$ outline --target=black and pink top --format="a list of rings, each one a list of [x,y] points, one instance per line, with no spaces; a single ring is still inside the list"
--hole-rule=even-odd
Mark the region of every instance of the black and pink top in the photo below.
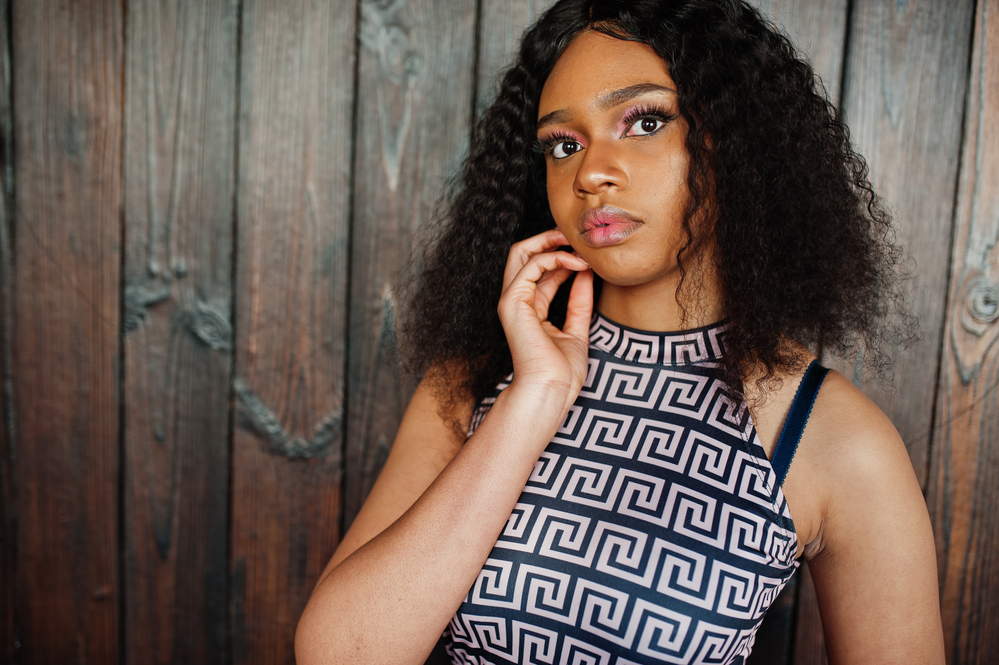
[[[724,324],[676,333],[649,333],[623,327],[597,315],[591,326],[588,376],[576,402],[539,460],[502,534],[444,635],[453,663],[540,663],[556,665],[625,665],[633,663],[743,663],[764,614],[797,567],[797,539],[780,481],[762,447],[743,396],[718,378],[718,362],[724,350]],[[474,410],[472,430],[481,422],[508,381]]]

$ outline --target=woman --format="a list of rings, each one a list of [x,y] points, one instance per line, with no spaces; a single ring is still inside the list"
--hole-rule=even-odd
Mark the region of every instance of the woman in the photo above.
[[[461,185],[417,293],[410,340],[424,373],[379,480],[321,578],[299,625],[296,646],[299,663],[423,662],[443,630],[453,662],[633,663],[638,662],[744,662],[763,614],[803,557],[811,564],[832,663],[943,662],[933,541],[927,512],[903,444],[887,418],[844,377],[819,368],[809,347],[843,350],[859,340],[877,369],[885,336],[907,330],[882,323],[897,294],[889,223],[839,122],[790,44],[740,1],[561,1],[530,30],[495,102],[480,122]]]

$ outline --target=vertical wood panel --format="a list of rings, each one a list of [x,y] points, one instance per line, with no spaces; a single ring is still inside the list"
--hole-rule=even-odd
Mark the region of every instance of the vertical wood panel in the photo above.
[[[396,285],[411,276],[398,274],[410,256],[416,228],[431,215],[447,176],[456,170],[466,150],[470,126],[475,14],[475,0],[391,0],[387,2],[361,1],[361,15],[357,122],[351,280],[349,417],[347,425],[345,516],[348,525],[359,509],[383,463],[413,388],[400,374],[396,350]]]
[[[519,49],[521,38],[525,30],[533,24],[542,14],[554,4],[556,0],[481,0],[481,16],[479,20],[478,45],[478,65],[476,75],[476,112],[477,118],[490,105],[499,89],[499,83],[504,70],[511,65]]]
[[[14,517],[16,513],[12,492],[13,471],[11,450],[13,411],[10,379],[11,359],[12,307],[12,260],[10,226],[10,201],[12,161],[12,123],[10,103],[10,37],[7,0],[0,0],[0,661],[14,664],[16,656],[15,584],[16,538]]]
[[[70,4],[49,0],[15,0],[13,7],[14,118],[17,189],[14,368],[17,425],[15,498],[20,526],[17,561],[22,663],[116,663],[119,646],[118,504],[119,424],[119,324],[123,30],[122,3],[83,0]]]
[[[294,663],[293,638],[297,620],[339,537],[344,347],[352,98],[354,78],[356,8],[352,2],[246,0],[243,4],[237,214],[236,368],[234,381],[237,415],[233,452],[232,561],[233,661],[237,663]]]
[[[901,434],[922,487],[926,486],[929,433],[941,341],[953,211],[974,0],[857,0],[853,13],[843,107],[856,149],[868,159],[872,182],[893,211],[899,240],[912,260],[915,274],[911,287],[913,310],[921,324],[922,340],[894,358],[894,380],[899,396],[893,400],[879,387],[865,381],[858,367],[839,361],[827,363],[855,381],[887,413]]]
[[[227,602],[226,593],[229,456],[229,398],[232,345],[232,243],[238,14],[236,0],[214,0],[196,3],[131,0],[127,14],[125,104],[125,393],[125,661],[133,664],[226,662]]]
[[[933,442],[928,500],[933,518],[942,593],[942,604],[948,662],[955,663],[993,663],[999,650],[999,611],[994,600],[999,592],[999,559],[994,555],[999,547],[999,392],[995,389],[999,383],[999,250],[999,148],[994,131],[999,124],[999,1],[982,0],[978,3],[970,80],[952,263],[952,275],[944,336],[944,354],[938,389],[937,426]]]

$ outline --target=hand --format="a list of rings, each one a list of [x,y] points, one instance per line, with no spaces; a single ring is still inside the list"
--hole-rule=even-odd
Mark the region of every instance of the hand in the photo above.
[[[588,338],[593,302],[593,274],[588,263],[576,255],[555,249],[569,243],[560,230],[553,229],[514,244],[511,248],[504,274],[503,291],[499,302],[498,311],[512,354],[515,384],[540,386],[546,391],[563,390],[567,409],[575,399],[587,375]],[[550,304],[558,289],[575,271],[576,278],[571,288],[565,325],[561,331],[547,320]]]

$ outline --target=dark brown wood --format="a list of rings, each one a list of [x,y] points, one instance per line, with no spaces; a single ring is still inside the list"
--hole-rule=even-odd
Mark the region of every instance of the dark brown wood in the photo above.
[[[818,611],[817,599],[814,585],[807,563],[798,570],[798,612],[793,661],[794,665],[827,665],[828,659],[826,652],[823,629]]]
[[[466,150],[470,128],[476,2],[472,0],[401,0],[389,3],[362,3],[357,110],[353,233],[351,271],[349,398],[346,457],[345,516],[347,525],[355,516],[383,463],[414,386],[400,374],[396,348],[397,285],[410,277],[400,273],[410,256],[418,227],[431,215],[447,176],[456,170]]]
[[[504,70],[512,63],[518,51],[522,35],[543,13],[554,4],[555,0],[481,0],[478,40],[478,65],[476,75],[476,115],[479,116],[492,102],[499,88],[499,82]]]
[[[226,662],[230,371],[232,364],[232,267],[238,7],[233,0],[187,3],[132,0],[127,12],[125,100],[125,311],[124,315],[125,509],[125,662],[140,665],[156,663],[222,663]]]
[[[829,359],[828,363],[859,385],[892,420],[906,444],[921,486],[926,487],[929,433],[941,344],[948,266],[947,249],[950,242],[971,34],[974,0],[857,0],[853,8],[843,106],[855,147],[869,162],[872,182],[893,211],[900,244],[905,247],[914,275],[910,290],[912,310],[921,323],[922,341],[893,357],[895,393],[888,393],[862,375],[859,365]]]
[[[17,585],[22,663],[113,663],[118,661],[119,639],[118,487],[119,479],[119,337],[121,238],[123,24],[122,3],[81,0],[68,5],[54,0],[14,0],[12,29],[16,193],[13,381],[16,413],[15,500],[18,510]]]
[[[948,663],[993,663],[999,648],[999,612],[995,600],[999,591],[999,520],[996,515],[999,504],[999,368],[999,280],[999,251],[995,248],[999,215],[999,146],[993,133],[999,124],[999,1],[983,0],[978,3],[967,108],[947,316],[944,331],[944,355],[939,380],[928,497],[936,538]]]
[[[294,629],[306,602],[339,537],[342,422],[352,103],[354,83],[356,5],[352,2],[246,0],[243,4],[237,204],[236,358],[234,392],[237,413],[233,452],[231,557],[233,629],[232,660],[236,663],[292,663]]]
[[[13,504],[11,442],[13,438],[13,408],[10,382],[12,322],[12,268],[10,198],[10,184],[8,175],[12,166],[12,122],[10,101],[10,35],[8,19],[8,1],[0,0],[0,137],[4,137],[0,145],[0,662],[16,663],[15,571],[16,559],[16,535],[14,525],[16,508]]]
[[[848,18],[848,0],[826,0],[822,2],[811,0],[749,0],[751,4],[758,8],[785,32],[800,51],[806,55],[826,88],[829,97],[835,104],[839,98],[844,56],[845,41]]]

